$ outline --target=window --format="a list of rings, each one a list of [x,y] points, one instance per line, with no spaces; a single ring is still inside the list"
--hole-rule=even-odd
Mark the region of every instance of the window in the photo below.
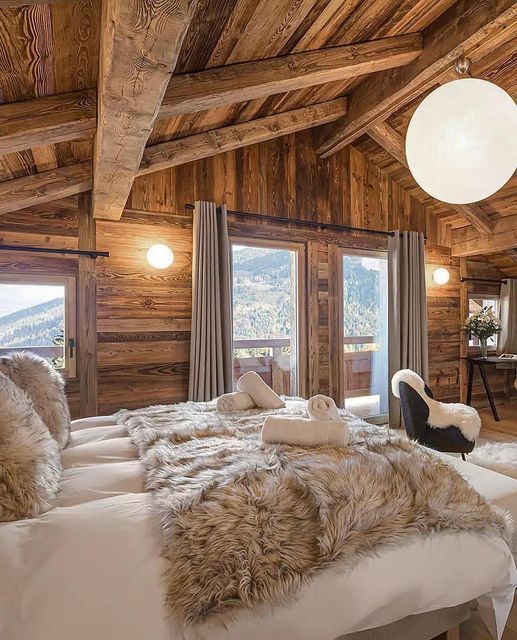
[[[21,351],[25,350],[40,354],[68,377],[75,377],[76,373],[76,286],[74,277],[42,276],[0,275],[0,355],[17,350]]]
[[[345,408],[362,417],[369,418],[388,415],[388,296],[387,254],[380,252],[347,250],[343,254],[343,338],[344,360],[344,396]]]
[[[469,316],[485,307],[492,307],[493,311],[496,316],[499,316],[499,298],[496,296],[487,296],[471,294],[469,297]],[[487,344],[489,350],[495,350],[497,347],[497,335],[488,339]],[[474,336],[469,336],[469,347],[479,347],[479,339]]]
[[[266,244],[255,241],[236,240],[232,245],[233,315],[234,381],[248,371],[255,371],[279,394],[296,395],[302,392],[299,382],[302,378],[298,356],[300,349],[300,318],[299,310],[301,294],[300,248],[286,243],[272,241]]]

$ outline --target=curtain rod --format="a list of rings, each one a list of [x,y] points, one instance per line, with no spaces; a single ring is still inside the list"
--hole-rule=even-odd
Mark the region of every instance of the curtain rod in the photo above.
[[[272,216],[263,214],[254,213],[231,210],[228,210],[227,213],[234,216],[243,218],[268,221],[272,222],[293,224],[303,227],[315,228],[324,227],[331,230],[357,232],[374,235],[389,236],[395,236],[394,232],[369,229],[319,222],[300,220],[283,217]],[[188,203],[184,206],[190,210],[194,210],[194,204]],[[216,209],[220,210],[220,206]]]
[[[507,283],[507,279],[496,279],[468,277],[461,277],[459,282],[466,282],[473,281],[490,283],[497,284],[501,283],[505,284]]]
[[[73,255],[91,257],[89,258],[95,259],[99,257],[109,257],[109,252],[81,250],[67,249],[59,249],[44,247],[38,247],[19,245],[0,245],[0,250],[16,251],[23,252],[48,253],[48,254]]]

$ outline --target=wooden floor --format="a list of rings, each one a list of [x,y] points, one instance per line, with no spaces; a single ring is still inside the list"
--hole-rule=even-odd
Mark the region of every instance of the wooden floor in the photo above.
[[[483,428],[482,426],[481,436],[487,439],[492,440],[504,441],[508,442],[517,440],[517,403],[497,406],[500,422],[496,422],[493,417],[490,408],[480,410]],[[461,625],[460,634],[460,640],[493,640],[490,636],[478,614],[474,614],[472,618]],[[502,640],[517,640],[517,602],[515,602]]]
[[[500,422],[496,422],[492,415],[490,408],[481,409],[479,412],[482,419],[482,427],[481,436],[488,439],[508,442],[517,440],[517,402],[513,402],[512,404],[500,405],[496,408],[500,418]]]

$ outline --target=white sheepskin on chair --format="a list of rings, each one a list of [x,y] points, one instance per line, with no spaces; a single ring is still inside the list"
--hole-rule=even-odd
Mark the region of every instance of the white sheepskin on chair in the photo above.
[[[477,411],[472,407],[458,403],[443,403],[435,400],[427,396],[425,392],[425,384],[422,378],[412,370],[406,369],[397,372],[392,379],[392,392],[395,397],[399,398],[399,382],[405,382],[415,389],[428,406],[430,411],[429,418],[429,425],[434,428],[446,428],[450,426],[454,426],[458,428],[466,439],[470,441],[475,441],[479,434],[481,427],[481,420]]]

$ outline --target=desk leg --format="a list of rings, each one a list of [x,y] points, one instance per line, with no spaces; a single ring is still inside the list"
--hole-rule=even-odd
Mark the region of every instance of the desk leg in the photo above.
[[[468,364],[468,387],[466,404],[471,406],[472,394],[473,383],[474,373],[474,363],[469,361]]]
[[[479,363],[479,367],[484,386],[487,394],[493,415],[494,419],[498,422],[500,421],[495,403],[489,383],[487,377],[485,369],[483,364]]]

